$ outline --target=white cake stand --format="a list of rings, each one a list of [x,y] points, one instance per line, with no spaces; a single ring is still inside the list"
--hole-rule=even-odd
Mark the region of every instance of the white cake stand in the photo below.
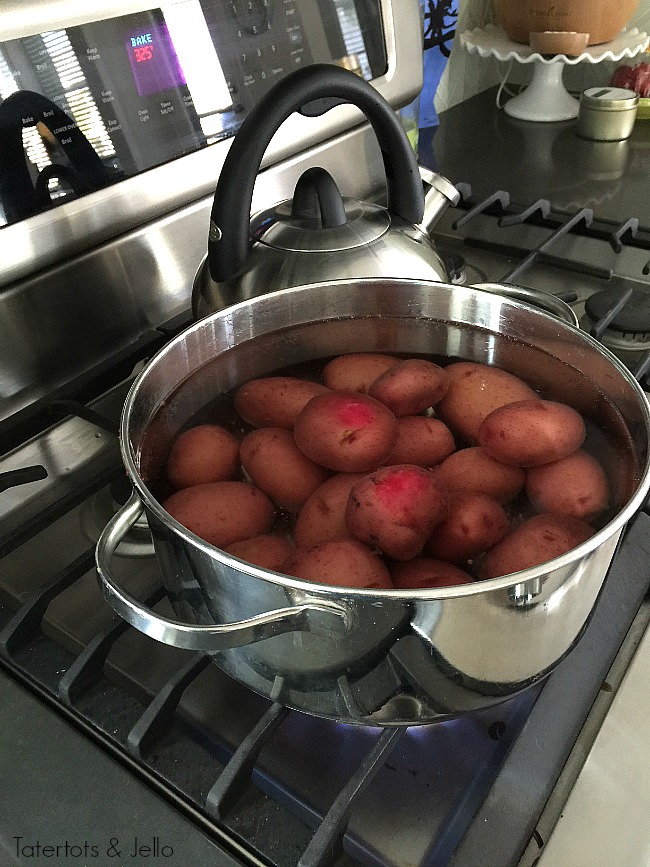
[[[471,53],[477,53],[483,58],[494,57],[500,61],[514,60],[523,64],[533,63],[533,79],[523,92],[507,101],[504,107],[505,114],[524,120],[546,122],[568,120],[578,116],[579,102],[567,92],[562,80],[564,66],[586,62],[594,64],[606,60],[617,61],[635,56],[645,50],[650,42],[648,35],[635,28],[624,30],[612,41],[589,47],[580,55],[573,57],[562,54],[547,56],[538,53],[528,46],[511,41],[500,26],[489,25],[484,28],[478,28],[460,33],[461,44]]]

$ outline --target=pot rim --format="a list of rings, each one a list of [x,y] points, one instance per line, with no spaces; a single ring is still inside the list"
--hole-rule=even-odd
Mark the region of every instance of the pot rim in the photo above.
[[[260,303],[265,298],[281,294],[299,294],[349,284],[351,279],[324,281],[283,289],[228,306],[195,322],[167,343],[136,376],[124,403],[120,424],[120,445],[122,457],[130,479],[145,505],[161,522],[203,553],[225,565],[284,588],[314,595],[341,598],[426,602],[472,596],[505,589],[533,581],[585,557],[620,530],[640,508],[650,489],[650,402],[634,377],[615,355],[587,333],[538,308],[505,296],[498,296],[509,307],[533,311],[535,315],[551,321],[573,338],[583,342],[603,355],[634,392],[642,412],[649,449],[635,492],[622,509],[602,528],[586,541],[565,554],[537,566],[495,578],[474,581],[469,584],[441,588],[388,590],[342,587],[308,581],[256,566],[227,553],[198,537],[167,513],[142,480],[130,446],[129,433],[131,413],[141,387],[153,365],[159,363],[191,334],[218,319]],[[442,288],[458,293],[473,293],[494,298],[495,294],[470,286],[458,286],[446,283],[404,278],[353,278],[355,285],[402,284],[416,284],[433,289]]]

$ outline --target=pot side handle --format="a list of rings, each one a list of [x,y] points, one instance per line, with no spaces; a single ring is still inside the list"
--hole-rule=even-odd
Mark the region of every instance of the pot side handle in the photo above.
[[[278,609],[245,620],[219,625],[194,625],[161,616],[141,603],[119,586],[112,573],[111,562],[117,547],[143,511],[143,504],[135,491],[128,502],[115,514],[102,533],[96,548],[96,564],[101,588],[105,599],[120,616],[136,629],[162,643],[195,651],[214,652],[250,644],[291,631],[335,633],[341,634],[348,627],[348,611],[338,604],[319,599],[286,608]]]

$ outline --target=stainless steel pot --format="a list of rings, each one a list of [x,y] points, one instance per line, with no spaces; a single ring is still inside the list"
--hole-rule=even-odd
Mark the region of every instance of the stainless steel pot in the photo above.
[[[405,280],[371,279],[325,283],[288,289],[241,303],[199,321],[168,344],[136,379],[124,407],[121,430],[123,460],[135,490],[132,499],[107,526],[97,546],[97,565],[105,596],[118,613],[139,630],[162,642],[212,653],[217,664],[236,679],[273,700],[310,713],[347,722],[383,725],[427,723],[496,703],[543,678],[573,646],[588,621],[624,526],[641,504],[650,486],[648,453],[650,416],[647,400],[632,376],[608,351],[574,327],[517,301],[469,287]],[[147,480],[177,432],[211,397],[285,366],[345,352],[374,350],[438,355],[490,363],[519,374],[547,396],[573,404],[586,417],[592,443],[609,473],[614,505],[608,523],[583,545],[547,564],[504,577],[446,589],[403,591],[355,590],[318,585],[257,568],[203,542],[172,519],[153,496]],[[164,580],[179,620],[166,619],[135,600],[114,578],[114,551],[144,508],[148,518]],[[156,447],[143,454],[145,434]]]
[[[561,299],[544,291],[532,289],[518,284],[494,282],[483,282],[472,284],[474,288],[489,292],[491,292],[523,302],[535,308],[552,314],[565,322],[577,327],[579,323],[577,315],[569,305]]]

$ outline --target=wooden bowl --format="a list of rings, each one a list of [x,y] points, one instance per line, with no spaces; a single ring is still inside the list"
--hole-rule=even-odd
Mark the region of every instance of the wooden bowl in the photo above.
[[[610,41],[622,30],[632,17],[638,4],[638,0],[516,0],[493,0],[495,13],[500,24],[511,40],[530,45],[530,33],[538,34],[550,32],[588,34],[588,46]]]
[[[569,56],[578,56],[584,52],[588,44],[589,34],[584,33],[553,31],[546,31],[542,32],[530,32],[529,37],[530,48],[543,55],[552,55],[563,54]]]

